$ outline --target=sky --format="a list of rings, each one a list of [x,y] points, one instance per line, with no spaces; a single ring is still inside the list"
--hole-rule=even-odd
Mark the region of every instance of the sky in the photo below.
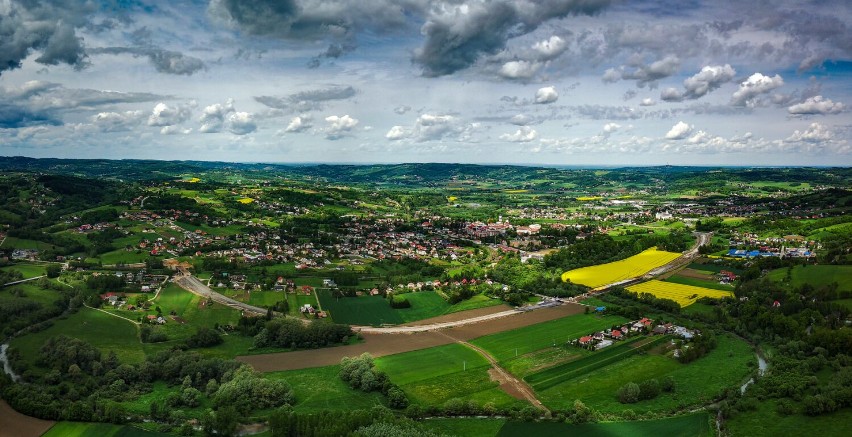
[[[202,0],[144,1],[128,0],[0,0],[0,156],[183,160],[296,163],[305,162],[354,163],[445,162],[568,165],[852,165],[852,2],[845,0],[677,0],[647,1],[587,0]]]

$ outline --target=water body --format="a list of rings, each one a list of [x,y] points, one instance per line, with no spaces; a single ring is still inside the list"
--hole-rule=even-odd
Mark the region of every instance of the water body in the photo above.
[[[4,344],[0,346],[0,362],[2,362],[4,372],[9,375],[14,382],[18,382],[21,378],[15,374],[9,363],[6,352],[8,348],[8,344]]]
[[[756,356],[758,360],[758,377],[763,376],[767,368],[767,363],[763,356],[758,352]],[[746,383],[741,386],[741,394],[744,394],[749,385],[753,384],[756,380],[754,378],[750,378]]]

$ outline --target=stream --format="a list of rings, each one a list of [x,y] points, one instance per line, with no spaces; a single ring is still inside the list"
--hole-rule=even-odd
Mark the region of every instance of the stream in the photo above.
[[[0,347],[0,362],[2,362],[4,372],[9,375],[14,382],[18,382],[21,378],[15,374],[8,361],[7,357],[6,352],[8,348],[8,344],[2,344]]]
[[[758,377],[763,376],[767,368],[767,363],[765,359],[760,352],[755,352],[758,360]],[[751,378],[741,386],[741,394],[744,394],[748,386],[755,382],[755,378]]]

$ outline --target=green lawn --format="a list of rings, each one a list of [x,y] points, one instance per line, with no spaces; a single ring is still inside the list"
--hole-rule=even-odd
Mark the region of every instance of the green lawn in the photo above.
[[[142,250],[138,251],[136,250],[128,251],[123,248],[120,248],[115,250],[101,254],[98,257],[102,264],[106,265],[119,264],[128,264],[145,262],[150,257],[149,252]]]
[[[400,314],[391,308],[386,299],[379,296],[350,297],[334,298],[329,290],[317,290],[323,309],[329,311],[334,322],[357,325],[403,324],[403,319]]]
[[[13,265],[7,266],[0,268],[0,270],[5,271],[14,270],[18,271],[22,274],[24,279],[27,279],[39,276],[45,275],[45,264],[15,264]]]
[[[93,345],[106,354],[111,350],[115,351],[118,357],[122,362],[133,363],[143,362],[145,356],[138,338],[136,326],[129,322],[93,309],[83,307],[77,312],[64,319],[58,319],[52,326],[45,330],[15,338],[11,341],[11,345],[19,349],[28,363],[33,365],[38,356],[38,351],[48,338],[62,334],[83,340]]]
[[[468,370],[488,365],[487,360],[470,348],[455,343],[452,344],[377,358],[375,361],[377,368],[387,373],[393,382],[399,385],[403,385],[422,380],[430,379],[455,373],[463,370],[465,365]]]
[[[670,418],[641,421],[593,423],[577,425],[553,422],[507,422],[496,435],[500,437],[526,437],[530,436],[545,437],[581,436],[586,437],[701,437],[714,435],[710,416],[705,412]]]
[[[145,430],[131,426],[107,424],[103,423],[67,422],[58,422],[45,433],[42,437],[154,437],[165,436],[169,435]]]
[[[489,335],[475,339],[471,342],[485,349],[501,362],[507,361],[519,356],[542,349],[562,344],[593,332],[626,322],[627,320],[619,316],[610,315],[602,316],[591,314],[580,314],[495,334]]]
[[[714,289],[732,292],[734,289],[733,285],[722,284],[714,280],[704,280],[693,278],[678,275],[674,275],[664,280],[664,282],[674,283]]]
[[[791,285],[798,287],[807,283],[815,287],[825,286],[835,282],[839,285],[838,290],[852,290],[852,265],[800,265],[794,267],[791,272]],[[766,276],[775,281],[784,281],[788,271],[787,267],[770,271]]]
[[[337,410],[368,409],[376,405],[384,405],[384,398],[379,392],[365,393],[351,388],[338,377],[340,365],[314,368],[283,372],[274,372],[263,374],[266,378],[285,381],[292,387],[296,400],[295,410],[307,412],[317,410]]]
[[[506,419],[481,418],[433,418],[419,422],[423,427],[433,432],[450,436],[469,437],[492,437],[496,436],[507,421]]]
[[[43,250],[57,247],[54,245],[40,241],[34,240],[22,239],[14,237],[5,237],[7,238],[3,241],[2,248],[7,249],[32,249]]]
[[[252,305],[267,307],[274,306],[278,302],[286,299],[286,294],[282,292],[270,291],[251,291],[248,303]]]
[[[671,358],[653,353],[636,355],[541,391],[537,393],[543,403],[553,408],[569,408],[575,399],[579,399],[592,408],[605,412],[620,413],[629,408],[637,412],[652,411],[674,411],[686,406],[708,402],[723,388],[741,384],[756,366],[756,359],[750,346],[743,341],[729,336],[717,336],[718,347],[705,356],[689,364],[682,364]],[[653,378],[662,379],[669,375],[675,379],[676,389],[672,394],[663,393],[655,399],[628,405],[621,404],[616,397],[617,389],[628,382],[639,382]]]
[[[852,435],[852,408],[846,408],[832,413],[815,416],[808,416],[800,414],[781,416],[776,412],[777,400],[773,399],[766,399],[758,403],[758,408],[754,411],[740,412],[725,422],[731,436],[771,435],[776,436],[799,435],[804,434],[825,437],[843,437]]]
[[[61,295],[56,290],[44,290],[35,285],[34,282],[30,282],[7,287],[0,289],[0,306],[2,306],[3,299],[13,299],[11,292],[14,290],[19,290],[24,292],[24,296],[25,298],[47,306],[52,306],[57,300],[61,299]]]

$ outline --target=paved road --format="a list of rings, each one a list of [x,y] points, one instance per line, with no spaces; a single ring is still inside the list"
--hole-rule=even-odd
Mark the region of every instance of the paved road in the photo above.
[[[175,276],[174,282],[182,288],[192,293],[205,298],[209,298],[218,303],[237,309],[250,313],[261,315],[267,314],[267,309],[247,304],[227,297],[211,289],[195,277],[187,273],[183,273]]]
[[[8,283],[0,285],[0,287],[10,286],[13,285],[27,282],[39,279],[45,276],[45,275],[35,277],[21,280]]]
[[[542,308],[546,308],[560,305],[564,302],[551,300],[552,301],[544,301],[537,304],[490,314],[470,318],[461,320],[437,323],[411,326],[377,327],[352,325],[353,330],[364,333],[385,334],[407,334],[419,332],[433,331],[496,319]]]

